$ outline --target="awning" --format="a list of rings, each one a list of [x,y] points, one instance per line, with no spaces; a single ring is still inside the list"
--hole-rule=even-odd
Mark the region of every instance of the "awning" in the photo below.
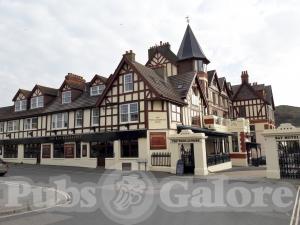
[[[178,133],[179,133],[183,130],[187,130],[187,129],[191,130],[195,133],[203,133],[207,136],[220,137],[226,137],[235,135],[233,133],[225,132],[220,132],[212,130],[205,128],[200,128],[189,126],[178,125],[177,128]]]

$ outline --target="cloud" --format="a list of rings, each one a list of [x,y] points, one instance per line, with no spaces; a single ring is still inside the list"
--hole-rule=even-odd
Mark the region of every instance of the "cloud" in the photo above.
[[[186,25],[185,16],[189,15],[191,19],[191,26],[200,44],[211,61],[208,69],[217,69],[219,75],[223,75],[234,84],[239,83],[241,70],[247,69],[253,82],[272,84],[275,97],[276,104],[288,104],[300,106],[300,100],[290,98],[298,87],[297,66],[298,56],[300,49],[300,32],[297,28],[300,18],[299,10],[300,4],[295,0],[280,1],[272,0],[265,1],[253,0],[246,1],[230,0],[225,1],[219,0],[171,1],[161,0],[143,1],[125,0],[102,1],[92,0],[83,1],[77,0],[68,1],[48,0],[33,1],[11,0],[10,1],[0,0],[0,102],[0,106],[12,105],[11,99],[19,88],[30,89],[37,83],[54,87],[59,87],[65,75],[70,72],[81,74],[89,81],[96,73],[106,76],[113,73],[124,52],[132,48],[137,55],[137,60],[144,64],[147,59],[147,49],[160,41],[169,41],[174,52],[177,53]]]

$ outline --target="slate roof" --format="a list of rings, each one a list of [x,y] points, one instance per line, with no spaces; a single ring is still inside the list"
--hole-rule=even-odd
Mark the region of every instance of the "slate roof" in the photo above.
[[[208,79],[208,85],[210,86],[215,73],[216,73],[216,70],[209,70],[211,71],[207,71]]]
[[[198,42],[189,24],[187,27],[177,55],[178,59],[181,60],[192,59],[192,58],[196,59],[200,59],[204,61],[206,64],[210,63],[210,62],[205,55]]]
[[[190,72],[188,73],[182,74],[168,77],[169,82],[172,84],[173,88],[177,91],[181,98],[185,98],[186,97],[189,90],[195,77],[195,72]]]
[[[33,109],[29,109],[25,111],[15,112],[14,106],[12,106],[4,107],[0,108],[0,121],[8,120],[17,118],[21,118],[46,114],[54,112],[58,112],[70,110],[83,108],[94,107],[96,104],[97,100],[100,96],[91,96],[88,90],[90,89],[86,88],[87,91],[84,91],[82,95],[81,95],[70,103],[68,104],[62,104],[61,101],[61,97],[59,96],[55,98],[49,104],[42,108]],[[41,86],[38,87],[40,87],[48,94],[54,94],[53,90],[56,90],[55,94],[56,92],[57,94],[57,89],[49,88]],[[89,83],[86,83],[85,86],[89,87]]]
[[[248,87],[250,87],[254,90],[253,91],[257,93],[259,91],[264,90],[265,92],[265,98],[262,100],[264,100],[269,104],[273,105],[274,104],[273,99],[273,94],[271,85],[257,84],[249,84]],[[253,92],[248,89],[250,88],[241,88],[243,89],[239,92],[238,97],[238,99],[235,100],[244,100],[252,98],[257,98],[258,96],[253,93]],[[237,97],[237,96],[235,96],[239,90],[242,84],[238,85],[233,85],[232,88],[233,96],[236,97]]]
[[[161,45],[157,46],[155,46],[151,47],[148,51],[148,60],[146,64],[147,65],[149,64],[156,53],[159,53],[171,62],[171,63],[176,64],[177,64],[178,58],[174,52],[170,49],[170,44],[168,43],[161,43]]]
[[[19,89],[15,96],[14,95],[13,101],[15,101],[19,94],[20,93],[21,93],[25,96],[26,100],[30,95],[31,91],[22,89]]]
[[[39,89],[44,95],[57,96],[58,96],[58,89],[48,87],[39,85],[36,85],[34,89],[33,90],[30,95],[34,92],[36,88],[40,88]]]
[[[222,78],[218,78],[218,81],[221,89],[222,91],[226,80],[225,77],[220,77]]]
[[[154,89],[159,93],[161,98],[162,97],[182,104],[184,103],[180,96],[175,90],[171,83],[164,79],[153,70],[135,61],[131,62],[138,71]]]

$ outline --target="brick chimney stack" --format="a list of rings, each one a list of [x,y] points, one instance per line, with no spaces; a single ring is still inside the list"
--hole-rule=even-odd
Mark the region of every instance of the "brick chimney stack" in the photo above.
[[[249,81],[249,76],[247,71],[242,71],[241,78],[242,83],[247,83],[248,85]]]
[[[131,49],[130,51],[126,51],[126,53],[122,55],[125,57],[129,60],[133,62],[134,60],[135,62],[135,54]]]
[[[84,83],[86,82],[84,78],[83,80],[83,77],[72,73],[68,73],[65,77],[66,82],[67,81],[70,81],[76,83]]]

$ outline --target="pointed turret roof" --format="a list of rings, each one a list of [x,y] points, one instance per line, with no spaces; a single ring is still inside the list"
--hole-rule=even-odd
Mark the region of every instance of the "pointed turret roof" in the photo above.
[[[179,60],[193,59],[200,59],[204,61],[204,62],[208,64],[210,62],[205,55],[198,42],[189,24],[188,24],[182,41],[178,52],[177,55],[177,56]]]

